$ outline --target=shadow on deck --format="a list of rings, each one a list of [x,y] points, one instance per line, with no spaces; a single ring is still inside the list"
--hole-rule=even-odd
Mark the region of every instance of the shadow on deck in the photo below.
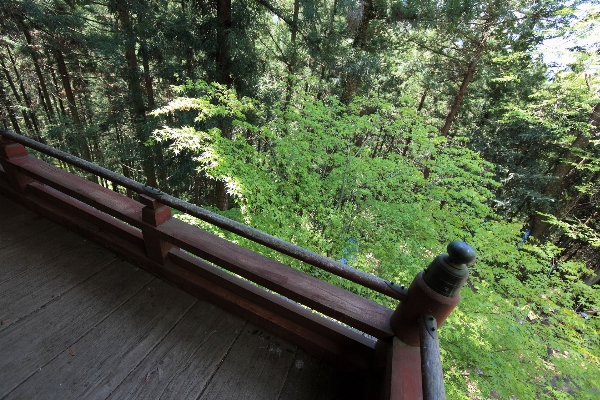
[[[0,195],[0,399],[136,398],[217,399],[347,399],[364,397],[364,380],[308,355],[298,347],[207,301],[200,300],[121,259],[115,254],[53,222],[41,217]]]

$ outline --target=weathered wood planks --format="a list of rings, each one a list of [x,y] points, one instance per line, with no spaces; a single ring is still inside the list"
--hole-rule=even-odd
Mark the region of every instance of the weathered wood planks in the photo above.
[[[47,262],[53,258],[59,256],[69,249],[82,245],[85,241],[83,238],[75,234],[60,226],[54,226],[46,231],[36,233],[22,240],[17,241],[2,249],[2,260],[3,267],[0,271],[0,282],[3,282],[37,265]],[[0,233],[1,237],[7,233]]]
[[[0,387],[0,397],[8,394],[30,377],[44,368],[52,360],[64,351],[68,351],[69,347],[146,285],[153,278],[145,272],[123,262],[115,261],[103,273],[95,275],[57,299],[40,308],[35,312],[6,328],[0,336],[0,381],[4,382]]]
[[[104,319],[96,320],[96,325],[79,338],[72,335],[72,343],[62,348],[60,352],[40,370],[11,393],[12,398],[32,398],[37,393],[45,392],[49,398],[106,398],[123,380],[129,373],[167,334],[196,301],[193,297],[159,280],[155,279],[136,293]]]
[[[12,216],[8,216],[4,219],[0,218],[1,223],[0,224],[0,248],[6,247],[21,240],[51,228],[54,225],[48,220],[40,216],[28,212],[26,213],[18,213]]]
[[[50,223],[50,229],[21,239],[0,251],[0,261],[6,258],[32,260],[34,265],[13,273],[0,284],[0,319],[6,311],[12,320],[0,326],[0,398],[12,399],[31,398],[163,398],[181,399],[185,398],[286,399],[334,398],[344,391],[330,366],[305,354],[294,345],[212,304],[195,298],[118,259],[108,251]],[[15,266],[0,262],[0,274]],[[11,233],[3,230],[0,222],[0,237],[10,237]],[[71,245],[61,248],[58,242],[62,237]],[[0,207],[7,201],[0,196]]]
[[[285,341],[249,324],[245,328],[240,336],[232,347],[219,369],[214,375],[199,399],[214,400],[237,399],[277,399],[285,382],[289,368],[294,359],[296,347]]]
[[[37,310],[52,300],[61,296],[115,260],[115,255],[110,253],[96,245],[90,243],[83,246],[70,249],[44,263],[39,264],[0,284],[0,320],[5,321],[0,327],[0,332],[9,325]]]
[[[204,301],[198,301],[159,345],[157,345],[111,394],[110,399],[136,399],[152,397],[158,399],[195,399],[200,395],[238,337],[246,324],[244,320],[220,309],[213,305]]]

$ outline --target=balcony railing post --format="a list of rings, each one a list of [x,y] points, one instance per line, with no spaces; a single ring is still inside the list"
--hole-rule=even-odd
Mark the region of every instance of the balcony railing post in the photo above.
[[[24,146],[18,143],[12,141],[5,137],[0,135],[0,162],[8,178],[9,182],[14,189],[21,193],[24,193],[27,185],[34,180],[17,171],[8,161],[9,160],[21,157],[27,156],[28,154]]]
[[[158,200],[140,193],[139,198],[140,202],[145,206],[142,210],[142,220],[153,227],[157,227],[167,221],[172,217],[170,207],[161,204]],[[142,230],[147,256],[153,261],[163,265],[167,257],[169,250],[175,247],[175,246],[159,238],[158,238],[156,230],[150,227],[143,227]]]
[[[426,400],[441,400],[445,399],[445,392],[440,354],[439,341],[437,333],[437,324],[435,318],[430,315],[421,315],[418,321],[420,333],[420,348],[421,364],[422,384],[423,398]]]
[[[442,325],[445,320],[460,301],[460,290],[468,278],[468,267],[474,263],[476,256],[474,249],[464,242],[454,241],[447,246],[448,254],[443,254],[435,258],[426,270],[418,273],[409,287],[406,300],[401,302],[392,315],[390,323],[393,331],[400,340],[411,346],[419,346],[419,329],[417,321],[420,316],[425,314],[433,316],[437,321],[438,326]]]
[[[468,278],[468,267],[474,263],[476,256],[474,249],[464,242],[456,241],[449,244],[447,248],[448,253],[436,257],[426,270],[418,273],[409,287],[405,300],[400,303],[390,318],[390,326],[395,335],[388,360],[388,377],[386,395],[389,400],[444,399],[443,378],[439,361],[439,348],[436,337],[423,344],[420,339],[420,321],[425,314],[436,322],[435,332],[460,301],[460,289]],[[437,354],[437,367],[430,368],[433,359],[432,352]],[[428,364],[423,370],[421,362]],[[420,348],[421,343],[424,347]]]

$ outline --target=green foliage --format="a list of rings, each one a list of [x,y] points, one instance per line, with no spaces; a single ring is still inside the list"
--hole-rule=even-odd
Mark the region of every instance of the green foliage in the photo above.
[[[486,397],[492,394],[498,398],[559,398],[565,392],[576,398],[595,398],[600,384],[598,372],[600,360],[597,354],[600,324],[598,318],[584,319],[577,311],[595,309],[600,305],[600,295],[597,290],[580,281],[588,272],[582,263],[554,263],[561,250],[551,245],[527,244],[518,251],[512,242],[517,225],[494,222],[483,224],[471,241],[479,251],[479,258],[470,278],[472,290],[463,290],[460,308],[451,315],[445,328],[440,331],[447,376],[454,384],[449,386],[455,390],[451,398],[468,398],[466,394]]]
[[[217,185],[225,182],[231,208],[222,214],[336,259],[345,259],[358,269],[405,284],[453,239],[462,239],[474,245],[480,254],[461,304],[441,331],[449,398],[594,398],[599,394],[598,316],[583,319],[581,312],[599,309],[598,286],[587,286],[594,266],[598,267],[599,123],[594,114],[598,101],[597,39],[587,48],[573,48],[576,59],[564,69],[554,68],[551,73],[533,47],[546,35],[591,38],[597,31],[598,9],[577,10],[579,1],[382,1],[300,1],[296,24],[292,23],[294,3],[281,1],[258,2],[232,1],[230,26],[222,32],[215,2],[72,2],[12,0],[0,4],[3,77],[12,77],[16,90],[4,84],[8,103],[0,105],[2,122],[7,126],[9,113],[22,126],[27,116],[38,125],[28,133],[50,144],[77,155],[89,153],[91,161],[143,182],[151,165],[161,190],[210,209],[215,203]],[[388,299],[185,215],[177,216],[226,238],[393,308]],[[529,242],[517,247],[523,227],[541,211],[552,225],[548,242]],[[474,71],[447,138],[438,134],[470,64]],[[81,122],[75,125],[54,54],[62,51]],[[206,82],[222,80],[218,57],[227,58],[231,87]],[[131,27],[122,22],[117,5],[127,4]],[[553,174],[558,166],[566,166],[567,174]],[[43,83],[49,92],[48,100],[40,91]],[[558,181],[561,190],[545,190]],[[221,43],[227,46],[227,54],[218,52]],[[124,43],[135,44],[127,55]]]
[[[157,140],[166,140],[172,152],[193,151],[200,170],[213,178],[224,180],[238,207],[227,212],[229,216],[297,244],[338,259],[352,254],[352,266],[393,281],[406,283],[452,240],[458,238],[469,242],[479,251],[479,260],[472,272],[469,287],[463,290],[463,300],[440,333],[449,398],[491,397],[502,398],[560,398],[564,390],[579,398],[591,398],[600,385],[598,370],[600,362],[594,349],[599,345],[598,317],[585,320],[577,312],[600,308],[599,291],[581,282],[590,271],[578,262],[555,262],[561,249],[549,244],[528,243],[517,249],[519,225],[500,221],[487,203],[495,186],[490,165],[462,145],[464,139],[454,138],[452,142],[435,136],[435,130],[418,117],[410,103],[395,105],[378,98],[357,98],[347,107],[334,98],[317,100],[307,92],[292,105],[272,111],[271,119],[265,120],[256,103],[218,85],[200,82],[178,89],[199,91],[198,98],[178,98],[156,113],[169,115],[174,122],[195,116],[193,127],[164,128],[154,133]],[[291,264],[311,274],[394,307],[386,299],[309,267],[289,260],[232,235],[220,233],[241,244]],[[234,129],[230,138],[224,137],[217,127],[220,118],[231,118]],[[432,171],[428,179],[422,177],[425,165]]]

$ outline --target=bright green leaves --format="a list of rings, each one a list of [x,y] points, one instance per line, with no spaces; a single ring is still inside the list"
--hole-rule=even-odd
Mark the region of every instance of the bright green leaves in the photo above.
[[[441,332],[447,392],[451,398],[495,397],[500,398],[558,398],[563,386],[584,399],[588,387],[597,385],[599,362],[593,351],[598,345],[598,318],[584,319],[580,312],[600,308],[599,291],[584,284],[581,278],[590,272],[579,262],[557,262],[559,247],[530,241],[518,247],[522,225],[499,219],[489,202],[499,184],[494,181],[493,166],[467,147],[465,138],[442,138],[416,114],[410,103],[393,104],[376,97],[357,98],[347,107],[334,98],[315,99],[314,94],[299,92],[295,102],[282,109],[270,108],[268,118],[259,112],[260,108],[252,99],[238,99],[234,91],[200,82],[180,89],[196,98],[179,98],[156,114],[170,118],[169,126],[155,132],[156,139],[167,141],[175,154],[193,158],[202,174],[226,182],[228,192],[235,200],[235,207],[224,213],[230,217],[338,260],[344,258],[357,268],[396,282],[407,283],[454,239],[463,239],[475,247],[479,255],[459,307],[450,317]],[[316,276],[392,307],[396,304],[367,290],[222,231],[220,235]],[[225,135],[221,128],[225,120],[231,128]],[[426,179],[423,172],[427,165],[430,173]],[[538,117],[527,112],[532,121]]]

